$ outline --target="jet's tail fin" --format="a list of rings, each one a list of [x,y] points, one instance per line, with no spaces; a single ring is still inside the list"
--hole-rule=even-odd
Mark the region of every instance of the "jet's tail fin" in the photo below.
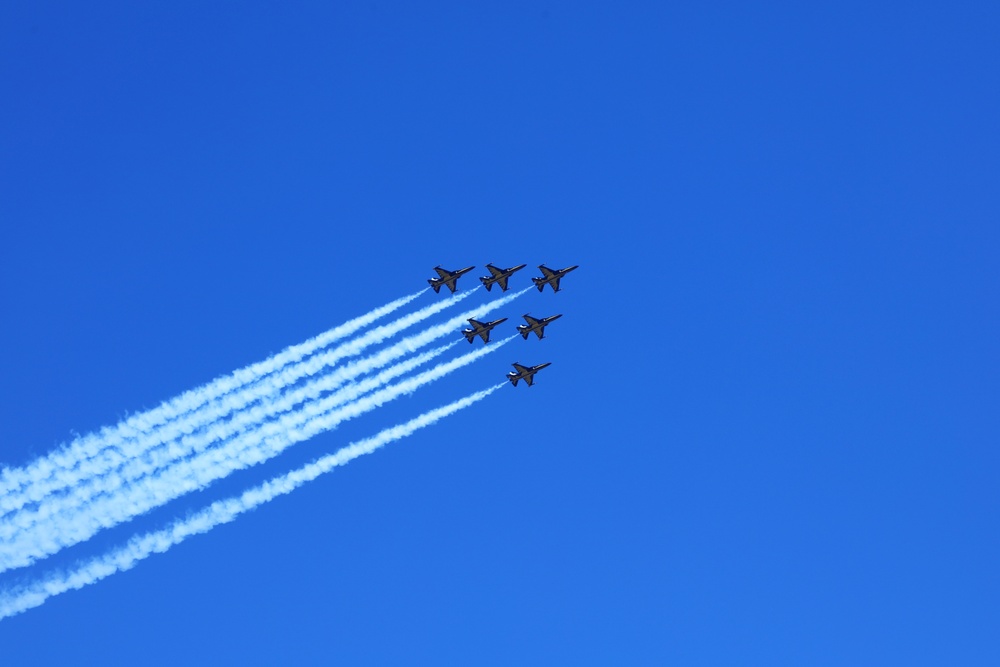
[[[516,387],[518,382],[520,378],[516,376],[509,376],[509,378],[513,385],[514,386]]]
[[[522,325],[517,327],[520,334],[522,335],[523,339],[527,340],[530,332],[529,328]]]
[[[491,291],[492,285],[493,285],[493,281],[486,277],[480,277],[480,279],[484,286],[486,287],[487,291]]]
[[[474,340],[477,333],[471,330],[463,330],[462,333],[471,345]]]
[[[532,279],[539,292],[542,292],[546,281],[542,278],[536,278],[532,278]]]
[[[438,281],[433,280],[435,279],[428,279],[428,282],[430,286],[434,289],[435,293],[439,293],[441,285],[442,284]]]

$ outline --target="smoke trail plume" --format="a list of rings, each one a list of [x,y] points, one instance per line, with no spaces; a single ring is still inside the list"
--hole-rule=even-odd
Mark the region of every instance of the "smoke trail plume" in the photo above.
[[[408,422],[385,430],[370,438],[354,443],[303,467],[248,490],[238,497],[214,502],[207,508],[162,530],[135,537],[122,548],[86,562],[69,572],[59,572],[25,587],[0,596],[0,619],[12,616],[42,604],[50,597],[94,583],[113,574],[130,569],[140,561],[155,553],[162,553],[192,536],[206,532],[221,524],[231,522],[240,515],[282,495],[287,494],[306,483],[352,460],[402,438],[484,398],[505,384],[501,383],[419,416]],[[302,428],[313,435],[326,430],[320,416]]]
[[[133,503],[127,498],[136,496],[137,490],[126,482],[138,480],[139,487],[147,483],[142,477],[149,475],[158,480],[173,474],[172,480],[181,472],[208,461],[207,457],[192,457],[177,463],[176,467],[161,470],[164,466],[147,465],[146,473],[125,481],[118,475],[96,480],[105,484],[88,484],[72,490],[70,494],[50,499],[33,511],[22,511],[0,523],[0,563],[3,563],[3,554],[17,550],[17,544],[26,539],[25,533],[39,529],[68,536],[79,528],[78,520],[81,515],[97,513],[106,516],[99,508],[112,504]],[[272,412],[261,405],[238,414],[241,428],[232,428],[233,422],[224,423],[225,431],[212,429],[185,437],[205,441],[219,439],[224,447],[236,440],[246,443],[274,412],[286,412],[298,404],[343,384],[344,378],[330,377],[340,374],[335,371],[281,397]],[[332,408],[391,381],[430,361],[456,345],[455,341],[400,363],[343,391],[327,397],[322,404]],[[279,424],[290,425],[294,423],[293,415],[289,415]],[[179,495],[191,489],[175,487],[175,491]],[[372,366],[362,362],[351,366]],[[128,466],[134,468],[139,461],[134,461]],[[105,527],[111,524],[100,522]],[[195,448],[189,445],[185,450]]]
[[[285,365],[300,360],[318,350],[352,334],[411,302],[427,290],[424,289],[383,306],[299,344],[291,346],[265,360],[240,369],[200,387],[187,391],[151,410],[135,414],[116,425],[78,438],[54,451],[20,468],[4,468],[0,473],[0,512],[10,511],[32,500],[23,500],[16,496],[26,489],[42,489],[43,494],[73,483],[77,477],[69,477],[67,482],[62,481],[61,472],[73,470],[102,451],[119,446],[123,443],[202,406],[213,399],[251,383]]]
[[[359,354],[368,347],[379,343],[401,331],[420,322],[457,303],[473,292],[466,293],[438,302],[377,328],[330,351],[312,357],[310,361],[322,356],[323,363],[314,363],[304,366],[301,355],[294,361],[278,366],[271,364],[266,375],[259,376],[257,381],[245,383],[241,390],[224,394],[200,403],[196,409],[146,433],[134,433],[129,439],[120,439],[113,447],[105,447],[88,458],[79,459],[73,468],[60,470],[54,475],[39,480],[19,493],[0,498],[0,510],[8,513],[33,502],[39,502],[52,492],[74,486],[83,480],[104,474],[119,467],[152,448],[172,441],[216,421],[237,410],[273,394],[288,385],[344,358]],[[183,394],[196,394],[199,390]],[[320,349],[313,345],[311,351]]]
[[[37,524],[35,528],[0,544],[0,571],[27,565],[64,548],[88,539],[101,530],[121,523],[188,492],[201,489],[234,471],[266,461],[311,435],[302,438],[303,426],[320,414],[324,415],[324,430],[335,428],[339,423],[365,413],[434,381],[493,352],[514,339],[516,335],[461,356],[453,360],[368,395],[363,396],[385,379],[378,377],[363,381],[309,404],[221,447],[184,461],[126,488],[120,493],[103,497],[69,516],[55,517]]]
[[[261,395],[261,404],[239,412],[240,405],[249,401],[248,396],[233,396],[225,409],[220,409],[215,421],[197,432],[184,435],[162,444],[138,442],[138,454],[127,459],[120,453],[121,462],[113,474],[91,475],[58,497],[47,499],[36,508],[22,510],[0,522],[0,540],[7,541],[11,550],[17,532],[35,528],[37,524],[78,508],[97,496],[113,494],[119,489],[185,457],[200,453],[216,442],[226,440],[281,412],[289,410],[297,404],[315,398],[324,392],[336,389],[345,382],[382,367],[406,354],[411,353],[452,332],[469,318],[483,317],[487,313],[512,301],[529,290],[525,289],[474,308],[402,341],[365,359],[340,368],[279,397],[279,392],[303,376],[315,375],[349,353],[364,349],[357,341],[352,341],[272,376],[267,380],[268,386],[259,384],[252,389],[254,396]],[[379,340],[399,324],[394,323],[368,333],[372,340]],[[220,421],[231,411],[236,413],[230,421]]]

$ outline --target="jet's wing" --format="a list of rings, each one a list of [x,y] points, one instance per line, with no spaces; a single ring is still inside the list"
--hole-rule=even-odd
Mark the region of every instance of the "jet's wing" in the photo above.
[[[560,287],[559,288],[561,278],[560,277],[556,277],[551,280],[550,284],[552,285],[554,291],[559,291]]]
[[[438,274],[441,279],[445,279],[449,278],[452,274],[448,271],[439,267],[436,267],[435,270]]]
[[[483,329],[483,323],[479,321],[473,319],[469,319],[468,322],[470,323],[477,333]]]
[[[544,326],[540,327],[538,327],[533,329],[539,339],[542,339],[544,336],[543,329],[544,331]]]
[[[483,329],[478,332],[484,343],[488,343],[489,341],[489,337],[490,331],[486,329]]]
[[[493,264],[488,264],[486,268],[490,271],[491,275],[495,278],[504,274],[502,270],[492,265]]]
[[[526,382],[528,386],[532,386],[534,381],[534,376],[533,374],[528,376],[522,379]]]
[[[523,317],[529,325],[533,327],[539,324],[539,320],[530,316],[531,315],[524,314]]]
[[[528,372],[529,370],[530,369],[517,363],[514,363],[513,366],[518,372],[520,374],[524,374]]]
[[[553,270],[549,269],[543,265],[540,265],[539,268],[543,274],[547,278],[552,278],[557,274]]]
[[[501,290],[505,291],[507,290],[508,276],[502,276],[495,281],[499,284]]]

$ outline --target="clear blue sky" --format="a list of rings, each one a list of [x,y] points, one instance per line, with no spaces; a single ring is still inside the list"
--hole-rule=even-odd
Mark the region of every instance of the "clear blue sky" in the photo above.
[[[997,488],[1000,381],[997,260],[1000,255],[1000,12],[996,3],[506,3],[280,3],[8,3],[0,10],[0,462],[19,465],[77,434],[98,428],[424,286],[433,265],[581,265],[558,294],[530,292],[500,315],[565,313],[543,342],[516,340],[497,354],[259,467],[1,580],[4,586],[69,564],[363,436],[501,380],[511,361],[554,363],[531,389],[508,387],[468,410],[131,570],[0,623],[0,661],[5,665],[103,664],[586,665],[1000,665]]]

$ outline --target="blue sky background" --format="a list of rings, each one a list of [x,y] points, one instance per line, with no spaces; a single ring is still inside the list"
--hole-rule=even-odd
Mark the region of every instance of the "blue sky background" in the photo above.
[[[559,294],[530,292],[499,315],[566,313],[543,342],[519,340],[464,370],[270,461],[0,581],[8,585],[93,554],[349,442],[501,380],[511,362],[553,362],[532,389],[506,387],[478,405],[129,571],[0,623],[2,664],[846,665],[998,664],[998,329],[1000,13],[995,3],[582,3],[330,3],[11,3],[0,14],[0,462],[20,465],[71,437],[113,422],[422,287],[433,266],[580,264]],[[527,269],[511,285],[528,286]]]

